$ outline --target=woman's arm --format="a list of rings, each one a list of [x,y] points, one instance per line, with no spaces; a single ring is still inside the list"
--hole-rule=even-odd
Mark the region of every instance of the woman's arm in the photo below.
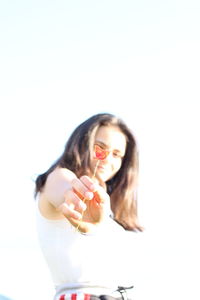
[[[41,193],[42,198],[46,199],[53,207],[57,209],[65,200],[65,195],[66,191],[70,189],[72,180],[76,178],[76,176],[73,172],[68,169],[64,168],[56,168],[53,172],[48,175],[45,185],[42,192]]]
[[[75,174],[69,170],[64,168],[57,168],[49,175],[42,192],[40,194],[39,206],[42,213],[45,217],[52,219],[58,219],[66,217],[74,227],[79,227],[81,231],[86,232],[90,231],[94,225],[102,221],[104,215],[105,209],[109,204],[109,197],[105,190],[99,185],[94,183],[92,179],[87,176],[82,176],[81,178],[77,178]]]
[[[60,219],[64,218],[63,214],[59,211],[59,207],[65,200],[65,196],[64,196],[66,192],[71,186],[71,182],[76,176],[74,173],[67,169],[63,168],[56,168],[53,172],[48,175],[46,182],[42,190],[39,194],[39,207],[41,214],[45,217],[49,219]]]

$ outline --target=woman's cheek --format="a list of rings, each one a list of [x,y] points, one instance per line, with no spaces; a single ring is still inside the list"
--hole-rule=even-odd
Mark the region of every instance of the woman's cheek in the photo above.
[[[121,167],[122,163],[121,159],[120,159],[116,162],[115,169],[115,173],[117,173]]]

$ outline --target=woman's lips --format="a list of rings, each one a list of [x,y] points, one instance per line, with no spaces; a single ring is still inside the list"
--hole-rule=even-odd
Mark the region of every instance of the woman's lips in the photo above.
[[[107,171],[107,168],[103,166],[98,166],[98,170]]]

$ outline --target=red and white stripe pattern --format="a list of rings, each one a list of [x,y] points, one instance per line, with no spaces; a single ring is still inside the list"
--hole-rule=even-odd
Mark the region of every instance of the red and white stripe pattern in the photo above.
[[[64,294],[59,297],[59,300],[90,300],[90,294],[87,294],[79,293],[77,294]]]

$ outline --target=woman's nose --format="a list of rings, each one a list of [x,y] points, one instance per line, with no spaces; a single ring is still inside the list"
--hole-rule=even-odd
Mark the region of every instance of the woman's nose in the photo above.
[[[111,162],[113,157],[112,152],[109,152],[105,159],[102,161],[106,163]]]

